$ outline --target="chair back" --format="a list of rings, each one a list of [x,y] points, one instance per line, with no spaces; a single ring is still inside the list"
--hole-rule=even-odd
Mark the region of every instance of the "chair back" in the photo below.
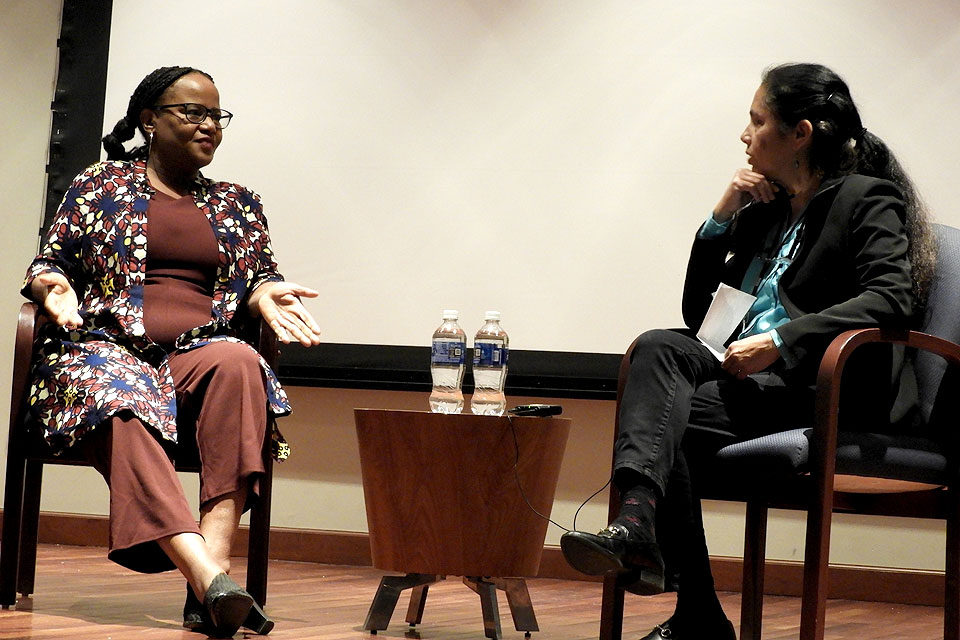
[[[938,242],[938,252],[935,270],[928,298],[925,316],[920,331],[960,344],[960,229],[935,223],[932,227]],[[931,436],[949,427],[949,417],[960,400],[957,393],[960,372],[950,371],[946,385],[944,379],[947,372],[947,361],[929,352],[923,351],[917,354],[914,363],[918,386],[919,403],[923,422],[931,428]]]

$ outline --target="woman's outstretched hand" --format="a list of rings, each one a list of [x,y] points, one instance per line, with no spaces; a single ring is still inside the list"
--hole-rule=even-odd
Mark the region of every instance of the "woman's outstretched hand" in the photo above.
[[[726,349],[721,366],[727,373],[741,380],[751,374],[763,371],[777,361],[781,356],[769,332],[750,336],[733,342]]]
[[[35,277],[31,284],[31,294],[33,298],[44,310],[48,317],[58,325],[74,330],[83,324],[83,320],[79,313],[79,307],[77,294],[66,277],[58,272],[46,272]]]
[[[779,187],[767,179],[764,175],[749,169],[743,168],[736,171],[731,181],[713,212],[714,218],[717,222],[724,222],[732,217],[739,209],[753,201],[768,202],[773,201]]]
[[[318,297],[318,292],[294,283],[280,281],[261,284],[252,294],[249,303],[251,314],[261,316],[274,331],[282,343],[297,341],[307,347],[319,344],[321,331],[317,323],[301,302],[300,297]]]

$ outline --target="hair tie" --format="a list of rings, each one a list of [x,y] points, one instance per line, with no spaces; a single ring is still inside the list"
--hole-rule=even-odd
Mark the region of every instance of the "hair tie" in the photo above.
[[[128,120],[124,117],[119,120],[115,125],[112,131],[112,135],[116,136],[119,139],[124,140],[129,138],[122,138],[122,136],[126,135],[129,130]]]
[[[858,141],[863,139],[867,132],[867,127],[863,127],[859,132],[856,137]]]

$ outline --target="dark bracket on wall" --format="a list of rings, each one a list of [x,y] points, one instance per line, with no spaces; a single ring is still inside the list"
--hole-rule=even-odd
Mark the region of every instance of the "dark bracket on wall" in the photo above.
[[[58,40],[59,58],[55,96],[52,105],[52,123],[47,170],[48,177],[42,233],[49,226],[65,192],[76,175],[100,158],[100,140],[103,134],[103,121],[112,6],[112,0],[63,0],[60,36]]]

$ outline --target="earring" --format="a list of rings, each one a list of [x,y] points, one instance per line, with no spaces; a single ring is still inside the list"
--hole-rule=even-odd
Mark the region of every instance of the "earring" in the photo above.
[[[797,169],[801,168],[800,167],[799,157],[796,157],[795,160],[795,168]]]

